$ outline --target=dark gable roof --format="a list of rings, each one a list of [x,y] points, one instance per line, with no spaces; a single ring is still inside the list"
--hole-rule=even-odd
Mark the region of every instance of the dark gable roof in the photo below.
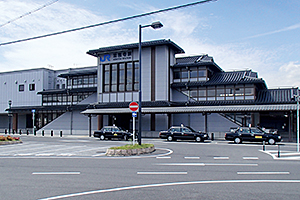
[[[192,82],[172,83],[172,87],[175,88],[191,87],[202,86],[226,85],[237,84],[256,84],[261,89],[265,89],[267,88],[264,80],[260,78],[257,78],[257,73],[250,70],[251,71],[243,71],[223,72],[216,73],[207,81]]]
[[[73,77],[85,75],[96,75],[97,73],[97,68],[96,66],[94,67],[82,68],[78,69],[74,68],[76,69],[70,69],[68,73],[63,73],[58,75],[58,77],[66,78],[69,77]]]
[[[137,49],[139,45],[139,43],[131,43],[133,44],[116,45],[118,46],[103,47],[98,49],[90,50],[86,53],[88,54],[97,57],[98,55],[98,54],[115,51],[127,49]],[[176,53],[185,53],[184,50],[172,41],[169,39],[164,39],[160,40],[157,40],[142,42],[142,47],[146,47],[157,46],[166,45],[172,48],[175,52]]]
[[[172,67],[175,68],[189,67],[198,66],[209,66],[209,70],[210,69],[215,72],[223,72],[223,70],[214,62],[213,57],[211,57],[206,54],[205,55],[201,55],[185,57],[177,57],[176,60],[176,64]]]
[[[87,87],[85,88],[81,88],[65,89],[52,89],[38,92],[37,94],[47,95],[56,94],[73,94],[80,93],[93,92],[97,92],[97,87]]]

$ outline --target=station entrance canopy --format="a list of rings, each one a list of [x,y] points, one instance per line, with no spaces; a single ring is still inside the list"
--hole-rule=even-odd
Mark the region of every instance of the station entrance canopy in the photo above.
[[[273,105],[241,105],[219,106],[193,106],[171,107],[143,107],[142,109],[142,113],[148,114],[153,113],[161,114],[174,113],[204,113],[208,112],[213,113],[236,112],[248,112],[271,111],[296,111],[297,109],[297,105],[295,104],[277,104]],[[128,108],[103,108],[99,109],[88,109],[80,113],[85,114],[102,114],[127,113],[131,113],[132,111]]]

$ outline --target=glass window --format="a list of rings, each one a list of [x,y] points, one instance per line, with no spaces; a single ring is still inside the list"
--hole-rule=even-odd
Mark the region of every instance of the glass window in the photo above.
[[[199,89],[199,97],[206,97],[206,89],[205,88],[203,89]]]
[[[246,87],[245,90],[245,95],[254,95],[254,88],[251,87],[251,88]]]
[[[215,96],[216,92],[215,87],[208,87],[207,90],[207,96]]]
[[[206,77],[207,72],[206,74],[207,71],[204,69],[200,69],[202,70],[199,70],[199,77]]]
[[[225,90],[226,94],[225,93],[226,97],[226,100],[234,100],[234,86],[232,85],[227,85]]]
[[[190,78],[197,78],[198,76],[198,72],[196,67],[194,67],[190,69]]]
[[[89,83],[89,77],[88,76],[84,76],[83,79],[83,83],[84,85],[88,85]]]
[[[197,98],[197,90],[191,90],[190,92],[190,96],[194,98]]]
[[[127,63],[126,78],[126,91],[132,91],[132,82],[133,84],[132,78],[133,74],[132,63]]]
[[[22,91],[24,91],[24,84],[20,85],[19,84],[19,89],[20,93]]]
[[[29,84],[29,91],[35,91],[35,84]]]
[[[174,74],[173,72],[174,76],[174,79],[180,79],[181,78],[180,73],[180,69],[174,69]]]
[[[188,77],[188,71],[185,69],[183,69],[181,75],[182,73],[182,77],[180,78],[184,79],[187,79]]]
[[[134,64],[134,89],[135,91],[139,90],[139,64],[140,63],[136,62]]]

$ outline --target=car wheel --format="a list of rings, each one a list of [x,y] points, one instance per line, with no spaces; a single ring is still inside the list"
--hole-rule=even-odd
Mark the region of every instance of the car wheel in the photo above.
[[[126,135],[124,135],[123,139],[127,141],[128,140],[128,136]]]
[[[173,137],[172,136],[168,136],[167,139],[167,141],[173,141]]]
[[[234,143],[239,144],[243,141],[238,137],[237,136],[234,140]]]
[[[271,138],[268,139],[268,144],[273,145],[276,143],[275,139]]]
[[[202,142],[202,138],[200,136],[196,136],[195,139],[196,142]]]
[[[105,136],[104,135],[100,135],[100,140],[105,140]]]

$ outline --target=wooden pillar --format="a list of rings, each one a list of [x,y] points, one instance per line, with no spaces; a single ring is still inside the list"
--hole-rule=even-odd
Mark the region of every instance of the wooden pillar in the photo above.
[[[156,117],[155,119],[155,114],[151,113],[151,131],[155,131],[156,125],[155,121]]]
[[[13,131],[14,129],[16,134],[18,130],[18,114],[17,113],[13,113],[12,122],[12,129]]]
[[[98,130],[100,130],[103,126],[103,115],[98,115]]]

